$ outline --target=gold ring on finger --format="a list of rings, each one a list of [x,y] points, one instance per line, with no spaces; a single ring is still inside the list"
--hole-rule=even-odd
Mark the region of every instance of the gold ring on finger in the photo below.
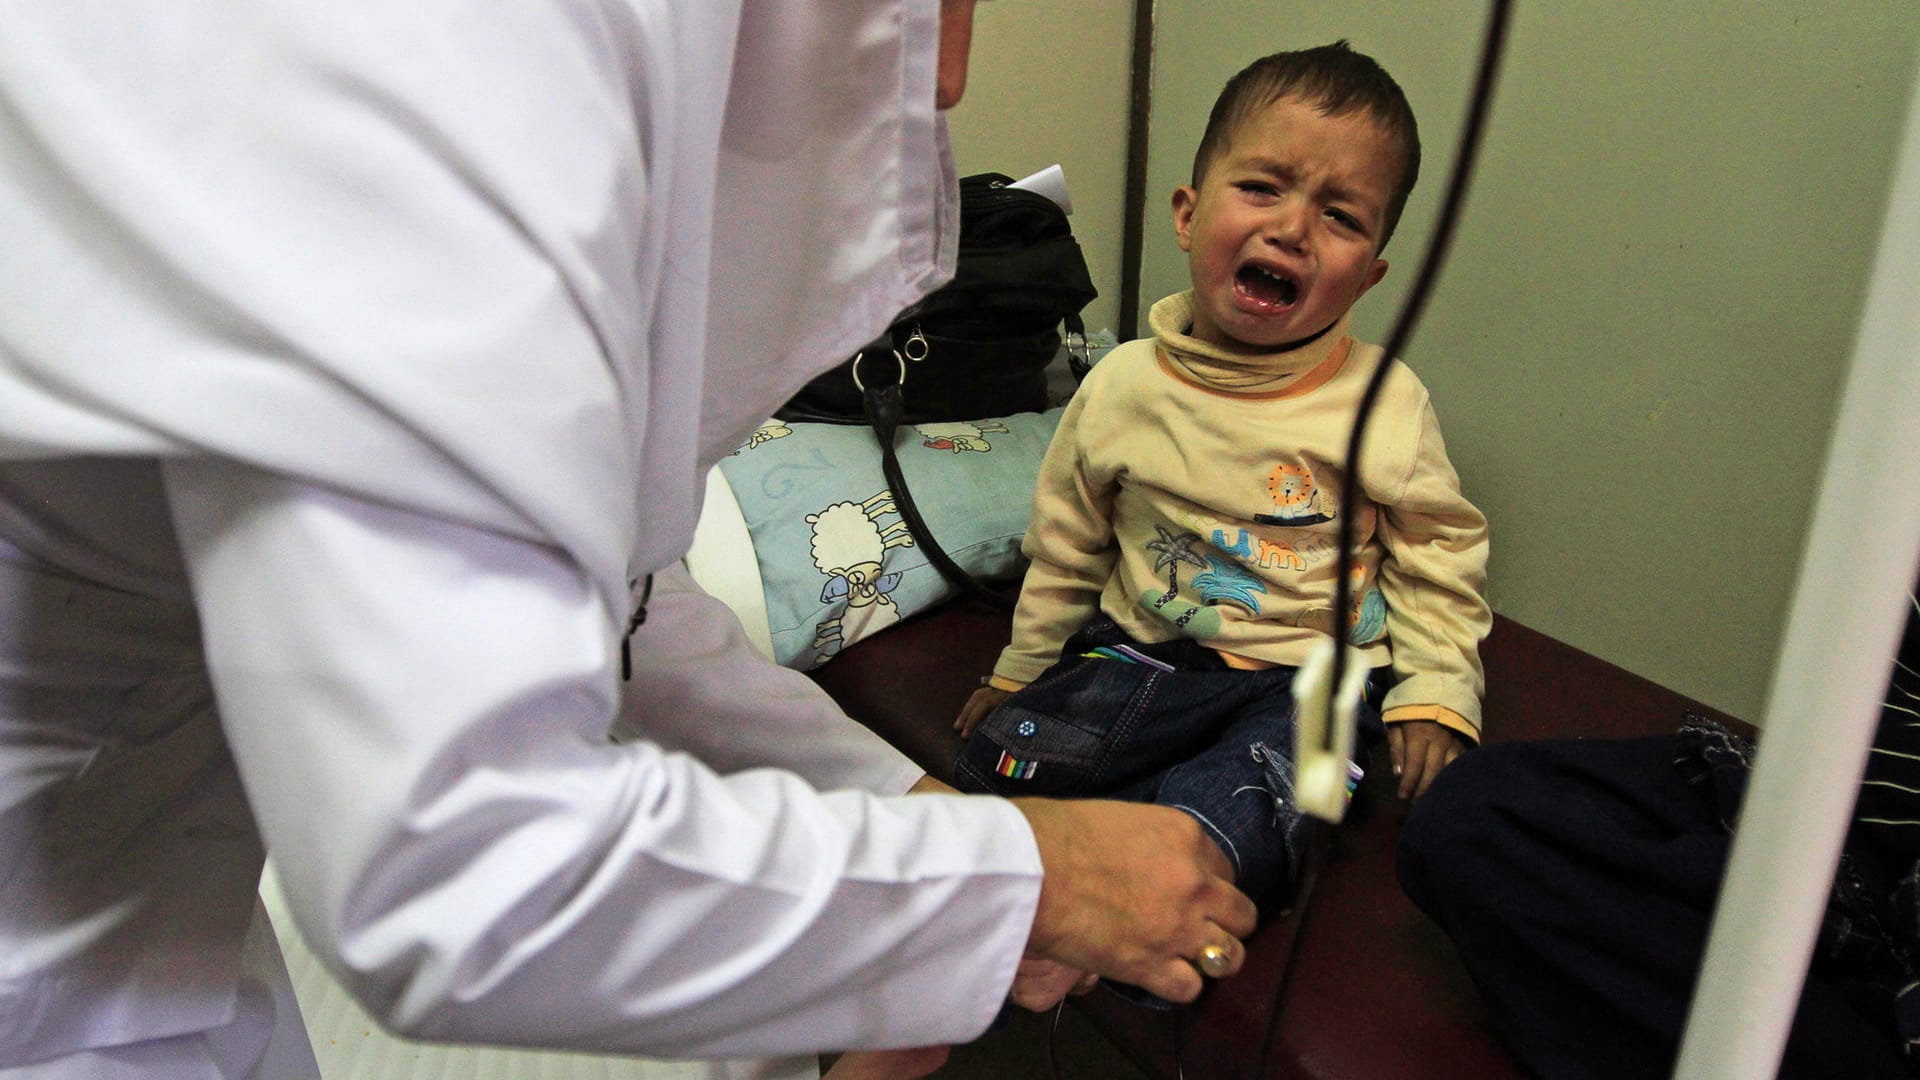
[[[1204,975],[1213,978],[1223,978],[1231,973],[1231,957],[1228,949],[1217,945],[1209,945],[1201,950],[1196,965]]]

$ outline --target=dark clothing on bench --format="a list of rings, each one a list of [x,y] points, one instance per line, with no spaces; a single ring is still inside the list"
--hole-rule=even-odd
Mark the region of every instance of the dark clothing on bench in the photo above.
[[[1406,893],[1452,936],[1503,1041],[1527,1068],[1548,1079],[1666,1077],[1672,1069],[1751,762],[1752,744],[1709,723],[1689,723],[1677,736],[1629,740],[1562,740],[1491,745],[1460,757],[1416,805],[1401,834],[1397,870]],[[1910,618],[1872,754],[1780,1075],[1810,1078],[1908,1077],[1903,1047],[1920,1034],[1920,990],[1915,989],[1920,939],[1920,863],[1920,618]]]

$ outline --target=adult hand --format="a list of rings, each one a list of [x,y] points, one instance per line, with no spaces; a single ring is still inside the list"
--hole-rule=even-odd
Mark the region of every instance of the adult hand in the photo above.
[[[1016,799],[1011,800],[1026,816],[1037,840],[1045,876],[1027,952],[1082,970],[1139,986],[1169,1001],[1188,1002],[1198,996],[1204,984],[1194,962],[1209,945],[1225,951],[1227,962],[1215,972],[1220,978],[1238,972],[1245,956],[1239,940],[1255,928],[1256,906],[1233,886],[1231,865],[1190,815],[1166,807],[1101,800]]]
[[[1029,953],[1020,959],[1009,996],[1014,1003],[1031,1011],[1042,1012],[1052,1008],[1066,997],[1090,992],[1098,982],[1098,977],[1053,960]]]
[[[1012,694],[1008,691],[1002,690],[989,686],[982,686],[973,693],[963,707],[953,727],[963,739],[968,738],[980,722]]]
[[[1388,724],[1388,738],[1394,772],[1399,779],[1397,795],[1403,800],[1417,798],[1425,792],[1443,768],[1457,758],[1468,746],[1465,739],[1447,727],[1432,721],[1407,721]]]
[[[931,1075],[946,1064],[951,1047],[939,1046],[894,1050],[850,1052],[840,1057],[824,1074],[823,1080],[903,1080]]]

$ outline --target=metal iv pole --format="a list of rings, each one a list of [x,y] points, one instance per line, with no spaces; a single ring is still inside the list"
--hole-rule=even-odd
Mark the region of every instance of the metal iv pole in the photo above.
[[[1913,88],[1881,239],[1787,627],[1765,708],[1762,735],[1675,1073],[1677,1080],[1753,1080],[1776,1075],[1875,728],[1920,554],[1920,83]]]

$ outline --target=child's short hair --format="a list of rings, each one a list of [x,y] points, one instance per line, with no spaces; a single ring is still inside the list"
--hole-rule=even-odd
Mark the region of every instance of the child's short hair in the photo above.
[[[1301,50],[1275,53],[1255,61],[1228,81],[1215,103],[1194,160],[1192,183],[1198,189],[1206,172],[1241,123],[1252,114],[1286,97],[1296,97],[1332,117],[1363,110],[1399,150],[1404,166],[1391,192],[1380,245],[1383,250],[1391,236],[1418,175],[1421,154],[1416,119],[1398,83],[1373,59],[1352,49],[1344,38],[1332,44]]]

